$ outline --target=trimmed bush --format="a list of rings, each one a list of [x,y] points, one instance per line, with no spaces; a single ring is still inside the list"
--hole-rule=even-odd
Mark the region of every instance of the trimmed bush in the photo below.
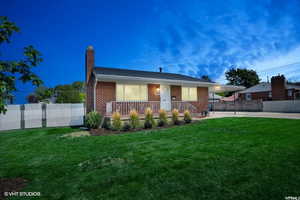
[[[111,129],[111,121],[109,117],[105,117],[103,121],[102,128],[107,129],[107,130]]]
[[[190,113],[189,110],[185,110],[184,113],[184,119],[185,123],[191,123],[192,122],[192,118]]]
[[[155,122],[154,121],[153,117],[153,113],[151,109],[152,108],[146,108],[145,113],[145,119],[144,128],[147,129],[151,128],[153,127]]]
[[[159,111],[159,115],[158,126],[163,126],[167,125],[167,114],[165,110],[164,109],[160,109]]]
[[[121,116],[119,112],[114,112],[112,116],[112,129],[115,130],[121,130],[122,127]]]
[[[177,109],[173,109],[172,112],[172,120],[173,124],[178,125],[180,124],[179,117],[179,111]]]
[[[131,125],[127,122],[125,122],[122,129],[124,131],[129,131],[131,129]]]
[[[95,129],[99,128],[99,127],[101,123],[102,117],[98,112],[94,111],[90,112],[86,115],[85,124],[89,129]]]
[[[130,126],[134,129],[138,127],[139,125],[139,116],[136,110],[131,110],[129,116],[129,120]]]

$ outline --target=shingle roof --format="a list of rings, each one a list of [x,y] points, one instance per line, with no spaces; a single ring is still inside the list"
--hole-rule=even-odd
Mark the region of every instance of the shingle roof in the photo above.
[[[254,86],[240,92],[241,93],[247,93],[264,92],[271,91],[271,83],[270,83],[262,82],[264,83],[260,83]],[[299,91],[300,87],[300,86],[289,84],[287,84],[286,87],[286,89],[298,89]]]
[[[132,70],[115,68],[99,67],[95,67],[94,69],[94,73],[97,74],[109,75],[128,76],[147,78],[164,79],[176,80],[189,81],[193,81],[204,82],[213,83],[213,82],[201,79],[179,74],[171,73],[159,72],[155,72],[136,70]]]

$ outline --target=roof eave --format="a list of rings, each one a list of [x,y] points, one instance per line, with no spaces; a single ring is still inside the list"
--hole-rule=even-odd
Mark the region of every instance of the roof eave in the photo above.
[[[206,87],[213,86],[217,85],[219,84],[209,82],[193,81],[181,80],[169,79],[151,78],[142,77],[130,76],[111,75],[100,74],[93,73],[98,81],[100,80],[105,81],[115,81],[122,82],[122,81],[126,82],[130,81],[131,82],[139,82],[154,83],[158,83],[175,84],[188,84],[195,85],[208,86]]]

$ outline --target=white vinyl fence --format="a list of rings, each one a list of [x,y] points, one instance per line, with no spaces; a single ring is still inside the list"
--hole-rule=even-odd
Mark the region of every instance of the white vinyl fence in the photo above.
[[[85,113],[84,106],[81,102],[81,104],[36,104],[14,105],[8,105],[6,114],[0,114],[0,130],[7,130],[27,128],[49,127],[64,126],[78,126],[83,125],[84,121],[84,115]]]
[[[263,111],[266,112],[281,112],[296,113],[300,113],[300,100],[287,100],[285,101],[264,101],[263,104]]]

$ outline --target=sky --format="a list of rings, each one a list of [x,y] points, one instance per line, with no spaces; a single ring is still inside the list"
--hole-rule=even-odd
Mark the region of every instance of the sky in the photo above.
[[[164,71],[184,74],[196,77],[207,75],[217,82],[226,83],[224,72],[233,67],[246,68],[256,70],[262,81],[267,81],[267,77],[283,73],[289,81],[300,81],[300,0],[202,0],[120,0],[94,1],[86,0],[82,1],[70,0],[0,0],[1,15],[6,16],[18,25],[22,32],[13,35],[11,44],[0,46],[0,59],[9,60],[22,58],[22,51],[25,46],[32,45],[43,54],[43,62],[34,70],[44,82],[47,87],[53,87],[59,84],[67,84],[85,79],[85,51],[88,45],[92,45],[95,50],[95,58],[96,66],[100,66],[155,71],[162,67]],[[15,93],[16,99],[15,103],[26,103],[26,96],[34,90],[31,84],[18,84],[18,92]]]

